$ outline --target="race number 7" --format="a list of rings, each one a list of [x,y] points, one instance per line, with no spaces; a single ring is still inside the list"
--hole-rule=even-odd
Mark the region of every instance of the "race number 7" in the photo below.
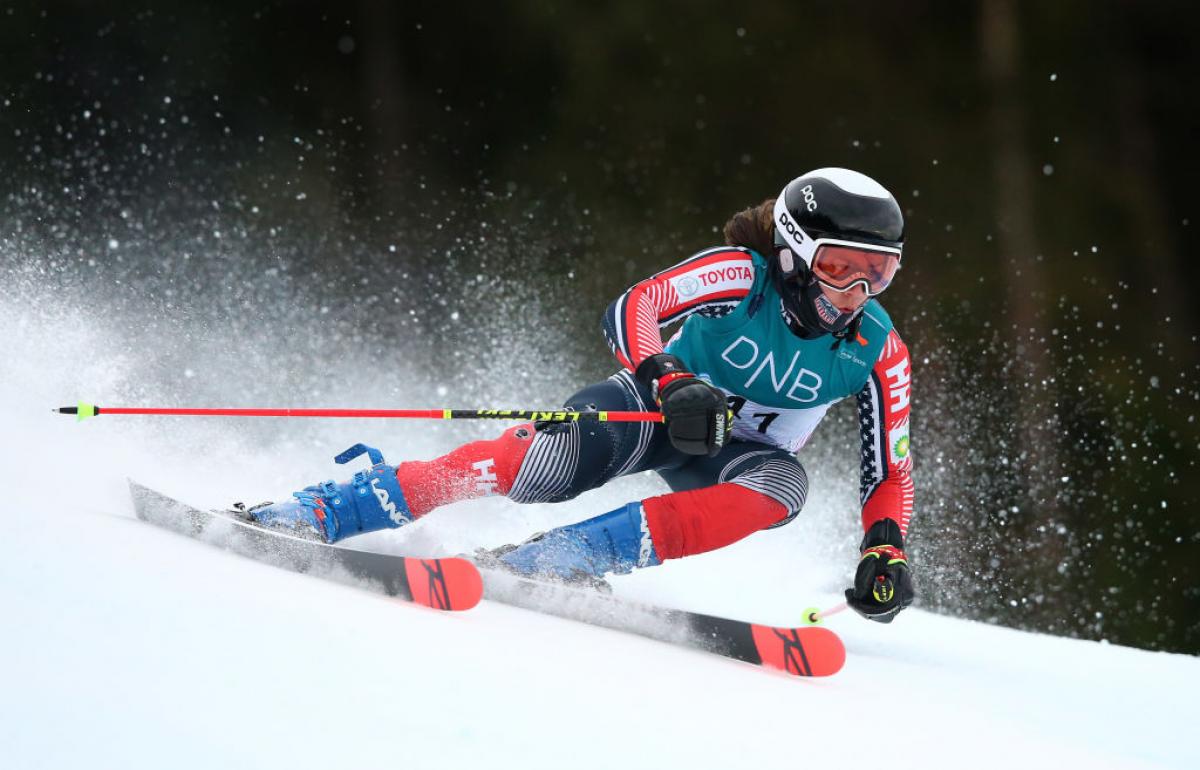
[[[755,412],[751,416],[760,420],[757,430],[759,433],[766,434],[771,423],[778,417],[780,413],[774,412]],[[736,417],[739,417],[742,409],[745,405],[746,401],[745,397],[735,396],[730,396],[727,398],[730,408]]]

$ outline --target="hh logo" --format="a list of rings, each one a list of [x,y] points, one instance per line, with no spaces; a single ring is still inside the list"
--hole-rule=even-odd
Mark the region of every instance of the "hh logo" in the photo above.
[[[498,479],[494,471],[495,461],[490,458],[471,464],[478,474],[475,486],[476,490],[486,495],[495,495]]]
[[[891,413],[899,413],[909,406],[909,389],[911,377],[909,369],[907,357],[886,371],[888,390],[888,399]]]

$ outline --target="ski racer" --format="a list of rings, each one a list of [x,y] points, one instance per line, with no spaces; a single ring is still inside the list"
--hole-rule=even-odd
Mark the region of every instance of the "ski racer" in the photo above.
[[[851,395],[857,399],[861,446],[861,520],[865,532],[853,587],[846,591],[848,605],[867,618],[888,623],[915,598],[904,548],[914,497],[909,444],[910,361],[907,349],[878,299],[902,263],[903,215],[894,197],[874,179],[849,169],[823,168],[793,179],[777,197],[735,214],[724,226],[725,246],[707,249],[631,287],[608,307],[602,328],[623,370],[572,395],[564,405],[573,410],[661,411],[664,422],[619,423],[597,421],[517,425],[493,440],[471,442],[437,459],[389,465],[372,449],[373,467],[344,483],[325,482],[296,493],[290,501],[251,508],[250,515],[262,525],[300,531],[328,542],[413,521],[450,502],[499,494],[517,502],[560,502],[624,475],[653,469],[672,490],[490,552],[490,562],[533,578],[588,582],[727,546],[759,530],[784,525],[800,514],[808,492],[808,478],[797,456],[831,405]],[[687,319],[664,347],[660,328]]]

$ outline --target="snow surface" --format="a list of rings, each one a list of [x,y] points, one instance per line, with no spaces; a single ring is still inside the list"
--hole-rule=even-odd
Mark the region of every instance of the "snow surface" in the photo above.
[[[48,410],[81,397],[139,392],[121,379],[141,359],[158,355],[151,345],[132,345],[88,314],[52,317],[0,311],[0,336],[7,348],[0,385],[4,440],[0,445],[0,485],[5,495],[0,542],[0,766],[7,768],[419,768],[862,767],[1192,767],[1186,705],[1200,685],[1200,659],[1024,633],[910,610],[886,628],[843,612],[828,621],[848,644],[847,667],[831,680],[804,680],[660,643],[486,602],[468,613],[450,615],[255,563],[133,520],[125,479],[130,476],[201,507],[267,498],[339,472],[329,457],[358,439],[419,459],[447,449],[473,430],[351,421],[248,423],[228,420],[99,417],[79,425]],[[614,580],[618,595],[775,624],[795,623],[805,606],[834,604],[853,567],[854,522],[834,490],[814,497],[801,520],[725,550]],[[561,506],[518,506],[501,499],[454,505],[406,529],[361,538],[365,549],[450,552],[517,539],[536,529],[590,515],[661,487],[649,477],[626,479]],[[344,391],[326,405],[395,405],[395,397]],[[233,389],[209,397],[243,406]]]

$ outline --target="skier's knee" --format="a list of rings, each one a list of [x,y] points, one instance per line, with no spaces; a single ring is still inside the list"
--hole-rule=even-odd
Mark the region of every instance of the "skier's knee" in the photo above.
[[[800,511],[796,510],[785,516],[781,519],[764,527],[764,529],[772,529],[781,527],[790,523],[798,517]]]
[[[774,528],[784,526],[796,518],[805,504],[808,490],[808,479],[804,468],[795,460],[779,458],[768,460],[752,470],[731,480],[731,483],[753,490],[779,503],[783,509],[782,515],[776,520],[768,523],[764,528]]]
[[[573,423],[548,431],[538,430],[532,440],[507,495],[513,501],[522,503],[561,502],[571,499],[589,487],[580,477],[582,464],[580,460],[581,434],[579,423]]]

